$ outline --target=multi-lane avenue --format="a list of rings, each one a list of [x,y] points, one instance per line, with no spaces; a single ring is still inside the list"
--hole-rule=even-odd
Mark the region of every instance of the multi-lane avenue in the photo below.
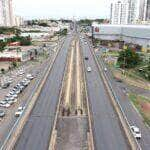
[[[103,79],[100,75],[99,69],[94,58],[92,51],[89,46],[87,40],[84,36],[73,32],[73,34],[68,34],[62,46],[59,51],[40,93],[32,110],[14,147],[14,150],[48,150],[52,140],[53,136],[53,129],[57,130],[56,135],[53,141],[56,146],[51,150],[71,150],[71,146],[73,145],[73,149],[83,149],[108,150],[127,150],[131,149],[128,138],[124,131],[122,124],[118,117],[118,115],[112,103],[111,98],[105,85]],[[94,147],[87,148],[94,140]],[[74,142],[81,142],[79,144]],[[88,70],[89,67],[92,70]],[[87,136],[90,135],[90,138]],[[92,128],[90,131],[90,127]]]

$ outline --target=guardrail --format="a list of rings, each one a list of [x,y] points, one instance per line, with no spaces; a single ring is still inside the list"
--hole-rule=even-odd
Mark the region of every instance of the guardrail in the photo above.
[[[114,91],[112,86],[106,75],[101,68],[102,66],[101,67],[98,61],[94,51],[91,49],[93,49],[90,45],[89,41],[87,40],[88,41],[88,45],[93,56],[99,71],[101,76],[103,80],[103,82],[107,90],[112,102],[114,108],[118,116],[120,121],[125,134],[127,138],[129,143],[132,150],[141,150],[141,148],[139,144],[133,135],[132,131],[131,131],[129,123],[122,108],[120,103],[119,102],[118,98],[115,92]]]
[[[3,144],[0,149],[1,150],[12,150],[16,142],[19,137],[26,122],[26,121],[28,118],[35,104],[36,100],[42,89],[42,87],[43,87],[50,72],[59,53],[59,48],[60,50],[64,43],[64,40],[61,45],[57,47],[57,51],[55,56],[53,60],[45,69],[42,75],[39,80],[36,81],[36,85],[33,90],[31,94],[28,99],[27,103],[26,103],[24,112],[22,114],[15,123],[11,130],[10,131]]]

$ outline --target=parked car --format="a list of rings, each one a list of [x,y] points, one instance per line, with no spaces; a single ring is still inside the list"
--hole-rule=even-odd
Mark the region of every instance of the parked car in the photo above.
[[[15,116],[18,117],[22,114],[24,109],[25,109],[25,107],[21,107],[23,106],[19,107],[17,111],[15,112]]]
[[[11,90],[9,93],[11,95],[17,94],[15,92]]]
[[[14,91],[13,89],[12,92],[11,92],[5,96],[8,97],[14,96],[12,97],[17,98],[19,96],[17,94],[19,93],[16,92],[17,90]]]
[[[5,112],[2,110],[0,110],[0,118],[3,118],[5,116]]]
[[[10,83],[6,83],[2,85],[2,88],[5,89],[9,87],[10,85]]]
[[[11,83],[9,84],[13,83],[13,79],[11,78],[9,78],[8,83]]]
[[[30,74],[27,74],[26,78],[32,80],[35,78]]]
[[[131,129],[133,134],[136,139],[141,139],[141,135],[140,130],[139,128],[135,126],[131,126]]]
[[[6,108],[10,107],[10,103],[9,105],[8,102],[6,100],[2,100],[1,102],[0,100],[0,107],[2,107]]]
[[[22,71],[20,71],[19,70],[18,75],[23,76],[21,75],[26,74]]]

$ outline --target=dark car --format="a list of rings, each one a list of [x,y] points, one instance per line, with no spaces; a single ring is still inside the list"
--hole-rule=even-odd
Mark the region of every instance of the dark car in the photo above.
[[[85,56],[85,60],[88,60],[90,58],[86,57]]]
[[[8,88],[10,85],[10,83],[6,83],[1,87],[4,89]]]
[[[0,118],[3,118],[5,116],[5,112],[2,110],[0,110]]]

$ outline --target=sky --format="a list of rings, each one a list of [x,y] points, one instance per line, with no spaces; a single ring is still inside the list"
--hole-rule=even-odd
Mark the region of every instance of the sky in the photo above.
[[[110,1],[112,0],[13,0],[15,10],[15,14],[23,17],[26,19],[45,18],[69,18],[73,18],[73,17],[78,19],[81,18],[109,18],[110,12]]]

